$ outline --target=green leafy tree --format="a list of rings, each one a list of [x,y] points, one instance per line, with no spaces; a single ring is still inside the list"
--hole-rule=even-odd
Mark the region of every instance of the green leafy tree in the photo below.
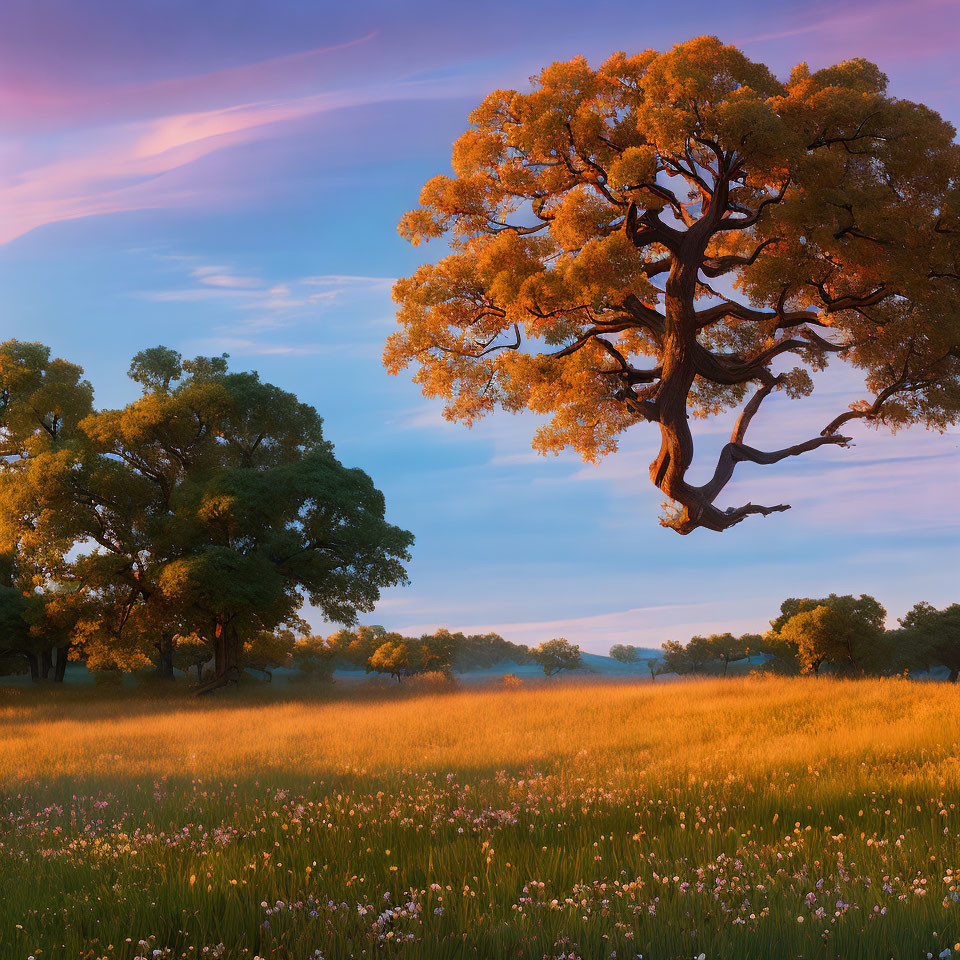
[[[766,672],[788,675],[795,675],[800,672],[800,666],[797,655],[797,647],[780,636],[779,629],[771,629],[762,635],[757,650],[764,655],[765,659],[762,669]],[[776,622],[780,622],[780,627],[787,619],[778,618]]]
[[[611,647],[608,654],[611,658],[623,663],[637,663],[639,656],[638,650],[635,646],[627,644],[616,644]]]
[[[578,645],[571,644],[564,638],[557,638],[546,641],[531,651],[531,657],[543,670],[546,676],[550,677],[564,670],[577,670],[582,664],[581,652]]]
[[[885,609],[873,598],[864,594],[857,598],[832,594],[823,600],[785,600],[782,615],[772,623],[779,640],[794,648],[801,672],[818,675],[822,666],[827,663],[840,672],[859,674],[882,671],[887,664],[888,650],[885,640]]]
[[[80,367],[50,356],[50,349],[41,344],[13,341],[0,344],[0,546],[3,587],[7,590],[5,606],[9,623],[18,623],[17,608],[29,631],[26,637],[18,625],[8,634],[3,648],[12,652],[12,662],[26,662],[34,680],[53,678],[62,681],[71,650],[75,647],[76,605],[87,600],[85,585],[72,580],[70,554],[78,535],[56,516],[41,518],[32,509],[38,490],[47,492],[65,482],[80,483],[74,472],[81,435],[79,425],[91,412],[93,392]]]
[[[595,69],[582,56],[543,68],[528,91],[496,90],[470,115],[470,128],[453,144],[453,176],[436,176],[423,187],[418,208],[403,216],[399,231],[414,244],[441,237],[450,253],[395,284],[400,329],[386,343],[384,365],[395,374],[412,364],[425,396],[444,398],[447,418],[469,423],[499,407],[512,413],[526,408],[551,419],[537,430],[533,445],[543,453],[570,446],[591,462],[615,450],[624,430],[651,423],[661,437],[649,478],[671,501],[661,523],[684,535],[700,527],[722,532],[749,516],[786,510],[788,504],[722,506],[718,503],[741,462],[769,465],[829,445],[849,445],[843,428],[856,419],[894,429],[916,422],[941,430],[960,416],[960,152],[953,127],[928,107],[888,94],[886,76],[873,64],[859,58],[813,72],[801,62],[785,80],[713,37],[699,37],[664,52],[616,53]],[[747,431],[768,395],[779,391],[794,399],[812,394],[813,378],[832,359],[853,365],[865,379],[869,394],[806,438],[766,451],[747,444]],[[689,480],[695,449],[690,417],[709,417],[737,408],[740,415],[705,484]]]
[[[723,664],[723,675],[727,676],[730,663],[747,659],[751,648],[756,650],[762,641],[759,635],[747,634],[737,637],[728,632],[707,637],[706,642],[714,658]]]
[[[685,646],[685,651],[693,673],[702,673],[718,660],[716,648],[707,637],[697,635],[691,638]]]
[[[525,645],[511,643],[495,633],[480,635],[453,634],[456,639],[453,667],[461,671],[481,670],[488,669],[502,662],[509,661],[518,664],[529,662],[530,655],[529,650]]]
[[[385,522],[383,497],[364,472],[343,468],[322,436],[321,420],[312,408],[252,373],[230,373],[225,357],[185,360],[167,348],[154,348],[135,356],[130,375],[143,387],[143,396],[124,408],[88,414],[54,443],[34,428],[38,440],[4,480],[5,517],[19,517],[6,536],[39,569],[72,587],[85,604],[99,600],[118,649],[128,639],[154,648],[159,638],[147,625],[167,625],[159,635],[163,670],[172,674],[174,636],[196,635],[209,644],[214,662],[214,686],[240,669],[244,646],[262,634],[299,626],[298,610],[307,599],[328,619],[352,624],[360,611],[372,609],[383,587],[404,582],[412,535]],[[76,394],[82,386],[75,371],[61,377]]]
[[[415,672],[438,672],[447,673],[451,671],[456,654],[464,639],[463,634],[454,634],[442,627],[434,634],[421,636]]]
[[[702,636],[694,636],[685,645],[675,640],[666,641],[661,645],[662,653],[663,672],[683,674],[702,673],[717,660],[714,648],[709,639]]]
[[[308,636],[297,639],[292,651],[291,659],[304,677],[317,682],[327,682],[331,680],[337,664],[337,648],[330,638],[325,639],[319,636]]]
[[[387,634],[368,660],[368,671],[385,674],[395,677],[399,684],[403,676],[417,672],[422,660],[422,651],[416,641],[403,637],[398,634]]]
[[[297,639],[296,633],[288,628],[271,632],[261,631],[245,642],[243,652],[243,668],[264,673],[271,682],[273,670],[286,666],[291,662]]]
[[[953,604],[940,611],[925,601],[917,604],[899,621],[902,627],[898,641],[911,647],[910,658],[921,661],[926,667],[939,666],[947,669],[949,681],[956,683],[960,674],[960,604]]]
[[[463,634],[454,634],[442,627],[434,635],[426,634],[418,638],[407,638],[395,633],[387,633],[380,638],[380,642],[367,661],[367,671],[383,673],[393,676],[399,681],[404,677],[429,672],[450,673]]]
[[[27,619],[27,599],[17,587],[10,583],[0,583],[0,674],[20,674],[29,671],[33,680],[41,680],[40,667],[41,656],[37,639],[31,632]]]
[[[387,635],[385,628],[379,625],[361,626],[354,631],[343,629],[326,639],[339,663],[349,668],[365,670],[371,657]]]
[[[668,640],[661,644],[662,653],[661,660],[664,673],[686,674],[692,672],[691,661],[683,644],[676,640]]]

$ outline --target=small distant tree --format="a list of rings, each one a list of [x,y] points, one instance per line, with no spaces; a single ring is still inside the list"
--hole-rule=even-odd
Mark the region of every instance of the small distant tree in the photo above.
[[[639,654],[638,650],[635,646],[627,644],[618,644],[611,647],[609,651],[609,657],[623,663],[636,663],[639,658]]]
[[[385,674],[395,677],[398,683],[401,682],[402,677],[416,671],[416,664],[418,651],[414,641],[409,640],[397,634],[388,634],[383,643],[379,645],[370,657],[367,666],[368,671]]]
[[[662,653],[663,673],[694,674],[705,672],[711,664],[715,664],[718,658],[711,638],[697,635],[693,637],[684,645],[675,640],[666,641],[661,645]]]
[[[717,656],[714,647],[709,638],[697,635],[691,638],[686,645],[685,649],[693,673],[704,673],[710,665],[716,662]]]
[[[451,671],[456,652],[463,639],[463,634],[453,634],[445,628],[440,628],[434,635],[423,635],[415,646],[418,647],[414,662],[415,672],[438,672],[447,673]]]
[[[243,645],[243,663],[246,668],[265,674],[272,682],[272,673],[275,669],[286,666],[291,660],[296,643],[296,634],[290,629],[271,631],[258,631]]]
[[[772,629],[761,635],[757,650],[766,657],[763,667],[763,671],[787,675],[795,675],[801,671],[797,655],[797,647],[782,637],[778,630]]]
[[[651,675],[651,679],[654,683],[657,676],[663,673],[668,672],[665,668],[662,660],[658,658],[649,658],[646,662],[647,669]]]
[[[541,644],[531,652],[532,659],[541,666],[546,676],[552,676],[563,670],[576,670],[582,665],[580,646],[571,644],[563,637],[550,640]]]
[[[960,604],[953,604],[939,611],[929,603],[922,602],[917,604],[899,621],[903,629],[899,633],[899,641],[912,649],[913,656],[923,662],[926,667],[941,666],[947,668],[949,682],[957,683],[960,672]]]
[[[762,639],[757,635],[747,634],[737,637],[729,633],[716,634],[706,638],[706,643],[715,659],[720,661],[723,665],[723,675],[727,676],[730,663],[746,659],[750,648],[756,649]]]
[[[329,639],[318,636],[310,636],[299,638],[294,645],[291,655],[291,661],[298,669],[303,677],[315,681],[322,682],[329,681],[332,677],[338,657],[338,648],[334,640],[341,634],[333,634]]]
[[[687,674],[692,672],[691,662],[685,647],[678,640],[669,640],[661,643],[662,654],[661,661],[663,673]]]
[[[387,632],[383,626],[374,625],[370,626],[361,626],[355,631],[343,629],[331,635],[326,641],[338,661],[346,667],[366,670],[369,659],[379,646],[384,642]]]
[[[801,611],[789,619],[780,631],[780,637],[797,650],[797,658],[802,673],[819,676],[822,664],[828,660],[834,651],[833,642],[834,631],[839,627],[838,619],[830,607],[822,604],[812,609]]]
[[[531,654],[527,646],[510,642],[495,633],[465,636],[459,633],[453,635],[456,641],[453,667],[462,671],[487,669],[505,661],[521,664],[528,662]]]

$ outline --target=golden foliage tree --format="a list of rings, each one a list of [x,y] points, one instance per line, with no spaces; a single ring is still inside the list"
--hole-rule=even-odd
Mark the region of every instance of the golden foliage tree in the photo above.
[[[960,154],[952,126],[927,107],[887,95],[885,75],[860,58],[815,72],[800,63],[786,82],[713,37],[700,37],[664,53],[616,54],[596,70],[581,57],[543,69],[529,93],[497,89],[470,115],[471,126],[453,145],[453,176],[435,176],[422,190],[419,208],[403,216],[399,231],[415,244],[444,236],[451,253],[396,284],[400,329],[385,346],[385,365],[393,374],[413,363],[424,394],[445,398],[447,418],[468,422],[498,407],[550,416],[533,441],[543,453],[570,446],[591,462],[615,449],[621,432],[642,421],[658,425],[661,444],[649,476],[672,502],[661,522],[685,535],[700,526],[721,532],[750,515],[786,510],[788,505],[719,507],[717,501],[741,461],[768,464],[830,444],[847,445],[842,427],[856,419],[893,428],[916,422],[940,429],[957,420],[960,329]],[[766,452],[744,442],[748,427],[764,399],[775,391],[805,397],[830,356],[859,368],[871,395],[829,421],[813,438]],[[687,478],[695,450],[689,420],[741,408],[709,481],[697,486]]]

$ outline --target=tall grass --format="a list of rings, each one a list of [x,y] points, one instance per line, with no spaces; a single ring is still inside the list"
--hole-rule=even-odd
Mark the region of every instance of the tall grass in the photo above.
[[[657,684],[565,685],[358,699],[222,697],[213,702],[151,699],[117,693],[43,695],[27,690],[0,708],[0,958],[177,958],[429,957],[812,958],[938,957],[960,940],[960,690],[951,686],[890,681],[739,679]]]

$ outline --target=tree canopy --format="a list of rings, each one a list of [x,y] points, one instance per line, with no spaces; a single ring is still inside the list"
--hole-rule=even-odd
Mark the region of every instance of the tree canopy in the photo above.
[[[562,637],[546,641],[530,651],[531,659],[541,666],[546,676],[550,677],[564,670],[575,670],[581,667],[582,663],[581,651],[578,645],[571,644],[567,639]]]
[[[886,611],[876,599],[867,595],[859,596],[830,594],[826,599],[788,599],[783,602],[780,616],[771,622],[772,631],[766,642],[771,653],[781,659],[796,662],[801,672],[819,674],[822,664],[829,663],[837,672],[862,674],[868,670],[882,672],[891,653],[889,641],[884,626]]]
[[[660,446],[649,475],[670,501],[660,522],[684,535],[700,527],[722,532],[752,514],[768,515],[789,505],[717,505],[739,462],[769,464],[828,445],[848,445],[843,428],[854,419],[895,429],[915,422],[941,430],[960,414],[960,154],[953,127],[929,108],[888,94],[886,76],[873,64],[859,58],[814,72],[800,63],[785,82],[714,37],[701,37],[664,52],[617,53],[596,69],[581,56],[543,69],[528,92],[494,90],[470,116],[470,127],[453,145],[453,175],[436,176],[423,187],[419,208],[403,216],[399,231],[414,243],[445,237],[450,253],[395,284],[400,329],[387,342],[384,360],[393,374],[413,363],[424,394],[446,400],[446,417],[468,423],[498,407],[513,412],[528,409],[549,418],[535,434],[534,446],[544,452],[570,446],[590,462],[614,450],[623,431],[644,421],[659,426]],[[812,437],[766,451],[746,444],[747,430],[766,397],[777,391],[797,399],[813,392],[813,377],[832,357],[858,368],[870,394],[830,420]],[[710,417],[735,408],[740,412],[707,482],[695,485],[687,476],[695,453],[690,417]]]
[[[372,609],[383,587],[404,582],[412,535],[386,522],[384,497],[362,470],[343,468],[322,434],[322,420],[313,408],[253,373],[229,371],[225,356],[184,361],[177,352],[159,346],[135,356],[129,375],[142,386],[142,396],[122,409],[93,411],[91,390],[77,367],[50,358],[45,346],[12,342],[0,346],[0,371],[7,399],[0,424],[7,453],[0,475],[0,546],[13,557],[19,589],[46,597],[46,616],[58,622],[72,644],[83,643],[88,662],[124,669],[149,664],[156,649],[168,675],[172,675],[176,637],[197,637],[209,646],[218,679],[239,666],[246,645],[261,646],[281,628],[305,631],[298,612],[307,600],[329,620],[353,624],[359,612]]]
[[[746,634],[738,637],[728,632],[707,636],[695,635],[685,645],[674,639],[662,643],[663,655],[657,665],[662,668],[662,672],[673,672],[681,674],[700,673],[717,664],[722,664],[723,676],[727,675],[730,663],[747,659],[752,651],[757,652],[761,644],[760,635]]]
[[[906,644],[919,664],[927,668],[937,666],[947,668],[949,681],[956,682],[960,676],[960,604],[951,604],[940,611],[925,601],[915,605],[900,621]]]

